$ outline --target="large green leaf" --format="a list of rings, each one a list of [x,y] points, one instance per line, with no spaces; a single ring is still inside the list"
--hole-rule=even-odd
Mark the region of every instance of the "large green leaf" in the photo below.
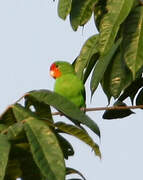
[[[137,6],[128,17],[126,21],[125,20],[124,31],[124,35],[123,40],[124,38],[123,45],[123,51],[124,49],[123,55],[125,59],[125,61],[127,65],[132,72],[133,76],[133,79],[135,79],[138,72],[143,66],[143,6]]]
[[[99,83],[103,77],[104,74],[107,68],[107,67],[111,60],[113,56],[121,42],[121,39],[119,39],[113,46],[108,53],[108,54],[105,55],[100,57],[96,65],[95,66],[92,76],[91,81],[90,88],[93,96],[94,91],[95,91],[99,84]]]
[[[70,12],[71,8],[71,5],[72,1],[70,0],[59,0],[58,7],[58,13],[59,17],[65,20],[67,16]]]
[[[76,137],[82,141],[87,144],[93,149],[97,156],[99,156],[101,159],[101,154],[99,148],[99,147],[92,139],[85,130],[79,128],[72,125],[61,122],[56,123],[54,125],[60,130],[61,130],[66,133]]]
[[[5,175],[6,168],[8,160],[8,158],[10,150],[10,143],[8,141],[7,137],[4,135],[0,134],[0,180],[3,180]]]
[[[108,0],[106,6],[107,12],[102,19],[101,23],[100,24],[100,32],[99,45],[99,49],[101,53],[102,54],[106,54],[112,46],[116,37],[118,31],[121,23],[123,22],[128,15],[132,7],[134,0]]]
[[[16,116],[18,114],[18,116],[16,117],[23,119],[25,131],[30,145],[33,157],[37,165],[40,169],[43,175],[49,179],[58,180],[63,180],[65,175],[65,168],[63,155],[56,137],[52,130],[48,127],[47,123],[39,120],[32,113],[21,106],[19,105],[13,105],[13,108]],[[18,112],[17,114],[16,111]],[[20,116],[21,113],[21,118]]]
[[[81,50],[80,54],[76,60],[74,67],[75,65],[75,70],[77,74],[78,77],[83,80],[83,73],[85,68],[89,63],[91,59],[92,56],[98,52],[98,37],[100,36],[96,35],[94,35],[88,39],[83,46]]]
[[[74,31],[76,31],[79,25],[80,26],[81,26],[87,23],[87,22],[90,18],[92,14],[93,9],[94,11],[94,6],[97,1],[98,0],[72,0],[72,8],[70,14],[70,19],[71,25]]]
[[[127,84],[126,82],[128,81],[128,83],[130,82],[131,74],[132,73],[128,72],[126,66],[124,64],[123,59],[121,55],[120,49],[117,49],[117,51],[113,57],[112,60],[108,66],[104,74],[104,76],[101,83],[104,91],[106,94],[108,98],[109,103],[112,96],[115,98],[116,98],[120,95],[121,91],[125,88]]]
[[[81,123],[87,126],[88,127],[95,133],[100,137],[100,131],[96,123],[87,116],[84,112],[80,111],[80,109],[71,102],[69,101],[64,97],[54,92],[47,90],[41,90],[37,91],[31,91],[26,95],[34,98],[38,101],[42,102],[46,104],[48,104],[54,107],[64,114],[71,120],[75,123]]]

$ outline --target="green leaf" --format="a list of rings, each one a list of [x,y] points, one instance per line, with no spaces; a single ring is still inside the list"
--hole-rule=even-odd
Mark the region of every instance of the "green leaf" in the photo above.
[[[8,162],[8,158],[10,150],[10,143],[8,141],[6,136],[1,134],[0,135],[0,180],[3,180],[5,175],[7,163]]]
[[[24,131],[23,123],[19,122],[17,123],[16,123],[8,127],[6,131],[7,131],[7,137],[10,141],[14,141],[16,143],[17,141],[17,143],[22,141],[26,141],[26,139]]]
[[[128,116],[132,114],[134,114],[134,112],[129,109],[118,109],[112,110],[114,109],[110,110],[106,110],[103,115],[103,119],[114,119],[123,118]],[[122,102],[118,101],[114,103],[114,106],[117,107],[122,106],[126,106],[126,104]]]
[[[134,99],[138,91],[143,85],[143,78],[138,78],[130,84],[124,91],[118,99],[119,101],[123,101],[128,97],[130,97],[132,104],[133,104]]]
[[[30,145],[33,157],[37,165],[40,169],[43,175],[48,178],[50,179],[57,180],[63,180],[65,175],[65,167],[64,162],[63,155],[56,137],[52,130],[48,127],[47,123],[42,121],[38,120],[35,115],[21,106],[17,105],[13,105],[13,107],[15,114],[18,114],[19,119],[23,119],[25,131]]]
[[[120,49],[117,49],[117,50],[106,70],[104,74],[104,76],[101,83],[104,91],[106,94],[108,98],[108,102],[110,102],[110,98],[113,96],[116,99],[120,94],[122,90],[126,88],[127,84],[128,84],[132,81],[131,74],[128,70],[127,72],[127,68],[124,63],[123,59],[121,55]]]
[[[71,2],[72,4],[71,0],[59,0],[58,7],[58,13],[59,17],[63,19],[64,20],[65,20],[67,16],[70,12],[71,8]]]
[[[98,38],[99,36],[98,35],[94,35],[88,39],[83,46],[81,50],[80,54],[76,60],[74,67],[75,65],[75,72],[76,72],[78,77],[80,78],[78,79],[83,79],[83,74],[84,70],[89,63],[91,58],[92,58],[92,56],[98,52]]]
[[[54,107],[64,114],[71,120],[71,118],[74,123],[81,123],[85,125],[89,128],[96,134],[100,137],[100,131],[96,123],[89,118],[84,112],[80,111],[80,109],[71,102],[69,101],[64,97],[54,92],[47,90],[40,90],[38,91],[33,91],[28,93],[27,96],[30,96],[34,98],[38,101],[43,102],[43,103],[48,104]]]
[[[107,67],[111,60],[114,54],[119,46],[121,42],[121,39],[119,39],[113,46],[108,53],[108,54],[105,55],[100,57],[96,65],[95,66],[92,76],[91,81],[90,87],[92,95],[93,95],[93,94],[98,86],[99,83],[103,77],[104,74],[107,68]]]
[[[66,170],[66,174],[68,175],[73,174],[77,174],[83,178],[83,180],[86,180],[84,176],[78,171],[75,169],[67,167]]]
[[[5,111],[0,117],[0,125],[1,123],[7,125],[8,126],[14,124],[16,121],[16,119],[13,113],[11,105],[10,107],[8,107]]]
[[[25,107],[28,109],[30,109],[31,106],[33,106],[35,110],[36,116],[38,116],[39,119],[43,119],[48,120],[52,122],[53,121],[51,113],[51,110],[49,105],[39,101],[35,101],[37,100],[28,96],[26,96],[25,99]]]
[[[58,129],[63,131],[64,132],[73,136],[74,136],[82,141],[87,144],[94,150],[95,154],[101,158],[101,154],[99,148],[99,147],[92,139],[85,130],[79,128],[72,125],[61,122],[56,123],[54,124]]]
[[[87,79],[92,71],[92,70],[94,67],[99,57],[99,54],[97,53],[93,55],[90,60],[85,70],[84,75],[83,82],[85,83]]]
[[[39,169],[36,165],[33,159],[31,152],[29,148],[29,144],[27,143],[19,143],[21,144],[16,144],[12,146],[9,157],[9,160],[7,168],[6,173],[7,180],[16,180],[16,178],[21,177],[22,180],[33,180],[31,179],[37,180],[41,179],[41,174]]]
[[[125,59],[125,61],[128,67],[131,71],[133,76],[133,79],[135,79],[138,72],[143,66],[143,6],[137,6],[128,17],[126,21],[125,22],[124,29],[124,33],[123,40],[124,38],[123,44],[124,50],[123,55]]]
[[[128,15],[131,9],[134,2],[134,0],[108,0],[106,6],[107,12],[102,19],[102,20],[100,24],[100,32],[99,45],[99,49],[101,53],[102,54],[106,54],[110,49],[112,47],[119,29],[121,23],[123,23],[123,22]]]
[[[97,4],[95,5],[94,12],[94,21],[97,29],[100,33],[100,23],[105,14],[106,12],[107,14],[106,5],[106,1],[104,0],[99,0]]]
[[[72,6],[70,14],[70,19],[71,25],[74,31],[76,31],[79,25],[80,26],[81,26],[87,23],[90,18],[92,14],[93,9],[94,11],[94,6],[97,0],[72,0]]]
[[[74,154],[74,150],[72,146],[69,142],[70,141],[67,141],[64,137],[57,133],[56,135],[58,139],[60,146],[63,152],[65,160],[66,158],[67,160],[69,156],[73,156]]]

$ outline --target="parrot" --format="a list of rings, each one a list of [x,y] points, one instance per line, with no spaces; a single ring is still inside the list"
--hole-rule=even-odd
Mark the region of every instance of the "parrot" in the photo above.
[[[78,77],[72,65],[72,64],[69,63],[65,61],[55,61],[50,67],[50,75],[55,79],[54,92],[55,92],[65,97],[70,101],[75,104],[78,108],[83,109],[86,107],[86,102],[85,104],[86,98],[84,83]]]

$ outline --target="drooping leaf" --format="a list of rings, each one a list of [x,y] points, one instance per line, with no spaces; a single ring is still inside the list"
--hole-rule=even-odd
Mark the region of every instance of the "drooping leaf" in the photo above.
[[[61,122],[58,122],[54,124],[56,127],[66,133],[76,137],[82,141],[87,144],[94,150],[95,154],[101,158],[101,154],[99,148],[99,147],[92,139],[85,130],[79,128],[72,125]]]
[[[120,52],[120,49],[117,49],[117,51],[113,57],[104,74],[104,76],[101,83],[104,91],[108,98],[108,102],[110,102],[110,98],[113,97],[116,99],[120,94],[122,90],[126,88],[127,84],[131,82],[132,78],[131,79],[131,74],[127,69],[127,68],[124,63],[123,59]]]
[[[56,135],[58,139],[60,146],[63,152],[63,154],[65,159],[68,159],[69,156],[73,156],[74,154],[74,150],[72,146],[69,142],[70,141],[68,141],[62,136],[58,133]]]
[[[103,0],[99,0],[97,3],[96,5],[95,3],[94,14],[94,20],[96,27],[100,33],[100,23],[102,19],[103,18],[105,13],[107,13],[106,6],[107,1]]]
[[[95,66],[92,76],[91,81],[90,87],[92,95],[93,95],[93,94],[98,86],[98,85],[101,80],[102,79],[107,67],[111,60],[113,56],[121,42],[121,39],[119,39],[113,46],[110,50],[107,55],[103,56],[100,57],[96,65]]]
[[[99,54],[97,53],[93,55],[90,60],[89,63],[88,63],[84,73],[83,81],[85,85],[85,83],[86,81],[93,69],[99,57]]]
[[[132,105],[135,97],[135,96],[140,88],[143,86],[143,78],[138,78],[134,81],[126,88],[118,99],[119,101],[123,101],[128,97],[130,97],[132,103]]]
[[[87,23],[87,22],[90,18],[92,14],[93,9],[94,11],[94,6],[97,1],[98,0],[72,0],[72,6],[70,14],[70,19],[71,25],[74,31],[76,31],[79,25],[80,26],[81,26]]]
[[[125,59],[125,61],[128,67],[131,71],[133,76],[134,81],[138,72],[143,66],[143,28],[143,6],[137,6],[128,17],[126,21],[125,20],[124,31],[124,35],[123,40],[124,38],[123,45],[123,51],[124,49],[123,55]]]
[[[75,169],[68,167],[66,169],[66,174],[68,175],[73,174],[77,174],[82,177],[83,180],[86,180],[84,176],[78,171]]]
[[[110,49],[112,47],[119,29],[120,25],[125,19],[128,15],[131,9],[134,2],[134,0],[108,0],[106,6],[107,12],[102,19],[101,24],[100,22],[100,27],[99,31],[100,31],[99,45],[99,49],[101,53],[102,54],[106,54]]]
[[[17,105],[13,105],[13,108],[16,115],[17,113],[19,118],[23,119],[24,123],[24,126],[27,137],[30,144],[31,149],[33,157],[37,165],[40,169],[43,175],[48,178],[50,179],[57,180],[63,180],[65,175],[65,167],[64,162],[63,155],[56,137],[51,128],[48,127],[47,123],[37,119],[35,115],[28,110],[27,111],[24,107]],[[17,111],[18,113],[15,112]],[[21,113],[21,118],[20,116]]]
[[[72,1],[70,0],[59,0],[58,5],[58,13],[59,17],[63,19],[64,20],[65,20],[67,16],[70,12],[71,8],[71,5]]]
[[[134,113],[134,112],[129,109],[118,109],[112,110],[114,109],[110,110],[106,110],[103,115],[103,119],[118,119],[126,117]],[[114,105],[115,107],[126,106],[126,104],[122,102],[118,101],[114,103]]]
[[[0,180],[3,180],[5,175],[7,163],[8,162],[8,158],[10,150],[11,145],[10,144],[8,141],[7,137],[4,135],[0,134]]]
[[[80,54],[76,60],[75,65],[75,71],[78,77],[83,80],[83,76],[84,70],[89,63],[93,55],[97,53],[98,51],[98,37],[100,36],[96,35],[94,35],[88,39],[83,46],[81,50]]]
[[[42,102],[46,104],[48,104],[54,107],[67,116],[71,121],[71,118],[74,123],[81,123],[85,125],[89,128],[96,134],[100,137],[100,131],[96,123],[89,118],[84,112],[80,111],[80,109],[71,102],[69,101],[64,97],[54,92],[47,90],[40,90],[38,91],[33,91],[28,93],[27,96],[30,96],[34,98],[38,101]]]

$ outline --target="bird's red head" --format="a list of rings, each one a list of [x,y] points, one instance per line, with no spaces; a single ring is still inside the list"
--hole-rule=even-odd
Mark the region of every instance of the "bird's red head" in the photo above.
[[[50,75],[54,78],[56,79],[57,78],[61,76],[61,72],[57,65],[54,63],[53,63],[50,68]]]

